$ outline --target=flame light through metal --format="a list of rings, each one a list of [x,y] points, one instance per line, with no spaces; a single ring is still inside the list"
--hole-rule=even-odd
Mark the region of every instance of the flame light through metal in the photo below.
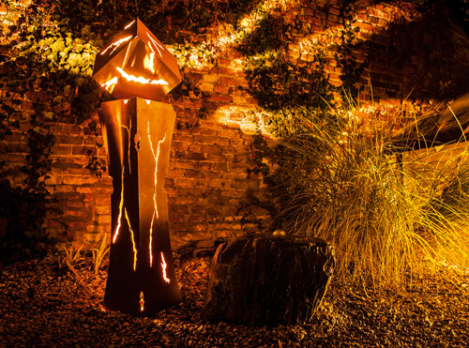
[[[126,29],[116,35],[113,39],[96,57],[93,79],[110,92],[116,99],[126,99],[136,97],[153,100],[163,100],[168,93],[182,81],[176,59],[138,18],[133,23],[129,24]]]
[[[102,103],[100,116],[109,164],[109,172],[113,179],[111,253],[106,291],[103,304],[106,309],[120,311],[136,315],[148,315],[182,301],[177,282],[172,257],[169,234],[167,200],[164,184],[168,169],[171,143],[176,114],[171,105],[164,103],[165,95],[182,80],[175,59],[147,28],[138,19],[131,23],[97,55],[93,78],[118,100]]]

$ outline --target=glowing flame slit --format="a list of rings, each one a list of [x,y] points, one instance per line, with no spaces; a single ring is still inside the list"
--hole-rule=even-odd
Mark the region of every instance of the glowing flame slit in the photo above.
[[[150,235],[149,241],[149,245],[150,263],[150,267],[152,267],[153,255],[152,249],[153,235],[153,225],[155,216],[155,212],[152,217],[152,220],[149,233]]]
[[[148,70],[154,74],[155,74],[155,70],[154,66],[155,62],[154,60],[155,56],[155,52],[154,52],[152,47],[150,45],[150,49],[153,51],[148,55],[146,55],[143,61],[144,67]]]
[[[157,192],[158,176],[157,178],[158,170],[158,163],[161,144],[166,140],[166,132],[162,140],[158,141],[158,145],[156,151],[153,147],[153,144],[150,133],[150,123],[148,120],[147,127],[147,133],[149,141],[152,154],[155,160],[154,184],[154,193],[153,198],[155,211],[153,215],[150,230],[150,240],[149,244],[150,256],[150,267],[152,267],[153,256],[152,249],[152,245],[153,225],[155,217],[158,219],[159,215],[157,199]]]
[[[106,49],[101,52],[101,55],[104,55],[110,48],[114,47],[110,54],[114,54],[112,53],[123,43],[131,39],[133,37],[131,36],[127,36],[115,42],[110,44]]]
[[[160,85],[169,85],[167,84],[169,83],[162,79],[156,80],[145,79],[143,76],[137,77],[133,75],[128,74],[122,69],[118,67],[116,68],[126,80],[143,84]]]
[[[166,270],[167,266],[167,264],[166,264],[163,252],[161,252],[161,261],[162,259],[161,265],[163,274],[163,278],[165,282],[169,284],[170,283],[170,279],[167,276]]]
[[[115,243],[117,239],[120,230],[121,224],[122,214],[124,203],[124,173],[125,167],[124,165],[122,169],[121,182],[121,198],[119,206],[119,213],[118,220],[118,224],[116,228],[112,242],[113,243]]]
[[[140,298],[139,302],[140,306],[140,311],[142,311],[143,313],[144,309],[144,303],[145,305],[144,294],[142,290],[140,293]]]
[[[125,25],[124,30],[130,28],[135,22],[135,20],[134,20],[126,26]]]
[[[161,145],[165,142],[166,138],[166,132],[162,140],[158,141],[158,145],[155,160],[156,164],[155,171],[155,199],[156,201],[157,183],[157,166],[159,159],[160,149]],[[158,210],[157,212],[157,218],[158,216]]]
[[[137,259],[137,251],[134,237],[134,233],[131,226],[129,217],[126,209],[124,209],[125,213],[125,215],[128,225],[131,236],[132,245],[133,249],[134,257],[134,266],[133,264],[134,271],[136,271]]]
[[[154,64],[154,59],[155,55],[153,52],[150,54],[149,63],[149,69],[153,74],[155,73]]]
[[[147,35],[147,36],[150,40],[151,44],[152,42],[158,52],[158,53],[162,58],[162,54],[160,50],[164,50],[164,46],[163,46],[154,39],[148,34]],[[153,48],[152,50],[152,45],[150,44],[149,46],[152,51],[154,52]]]
[[[123,69],[127,61],[129,52],[130,50],[131,45],[128,45],[127,47],[126,54],[123,61],[122,65],[122,69]]]
[[[131,162],[131,141],[127,141],[127,161],[130,175],[132,172],[131,167],[132,169]],[[127,136],[130,138],[131,131],[130,131],[132,128],[132,121],[130,118],[129,123],[129,127],[125,126],[126,125],[121,125],[121,128],[125,130],[127,132]]]
[[[102,84],[101,86],[107,90],[108,92],[112,93],[113,89],[117,83],[119,78],[115,77],[111,79]]]

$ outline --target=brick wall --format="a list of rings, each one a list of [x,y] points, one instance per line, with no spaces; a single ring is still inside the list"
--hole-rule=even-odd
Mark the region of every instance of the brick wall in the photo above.
[[[256,222],[269,225],[268,212],[255,206],[242,210],[253,197],[261,197],[264,186],[262,179],[254,170],[256,166],[254,138],[256,127],[252,120],[252,111],[257,111],[257,102],[245,89],[248,85],[243,72],[243,57],[218,27],[209,39],[217,45],[214,64],[199,63],[184,70],[184,78],[194,83],[204,94],[185,97],[171,101],[177,114],[168,178],[166,182],[169,204],[170,229],[175,246],[194,240],[212,241],[217,238],[235,236],[257,227]],[[424,16],[417,14],[410,5],[406,7],[383,3],[373,5],[371,1],[357,1],[354,26],[360,29],[358,36],[365,41],[353,47],[359,61],[370,61],[360,81],[364,88],[359,98],[369,107],[371,118],[385,115],[390,109],[406,102],[431,103],[443,97],[457,96],[468,87],[469,79],[464,78],[469,71],[467,38],[448,13]],[[110,198],[112,180],[105,173],[101,179],[91,175],[84,167],[88,162],[88,150],[96,151],[99,158],[104,159],[104,148],[96,149],[96,143],[102,143],[102,138],[91,133],[86,123],[81,125],[53,124],[51,129],[57,136],[53,152],[53,169],[47,185],[58,200],[54,205],[63,211],[63,216],[50,218],[47,223],[48,230],[59,237],[81,239],[94,239],[100,231],[110,232]],[[289,48],[291,57],[299,64],[310,64],[313,52],[318,46],[329,47],[331,53],[326,70],[332,83],[340,86],[340,70],[333,58],[334,47],[340,42],[342,23],[338,1],[314,1],[302,10],[299,6],[286,7],[283,14],[287,20],[299,12],[312,26],[313,32],[306,37],[297,36]],[[23,161],[27,149],[20,131],[3,141],[1,160],[6,159],[12,167]],[[68,230],[63,229],[63,222],[69,226]],[[201,108],[207,111],[200,117]],[[245,22],[248,27],[250,22],[248,17]]]

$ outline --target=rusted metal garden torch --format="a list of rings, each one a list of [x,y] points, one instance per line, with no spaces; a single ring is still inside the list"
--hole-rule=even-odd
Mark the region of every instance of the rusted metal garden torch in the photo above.
[[[168,93],[182,81],[176,59],[138,18],[137,19],[128,25],[96,57],[93,79],[114,96],[117,100],[103,103],[99,114],[109,163],[109,173],[113,179],[112,210],[112,232],[110,261],[105,295],[103,304],[106,309],[119,311],[136,315],[149,315],[181,301],[181,297],[173,263],[169,236],[167,198],[163,183],[168,172],[171,142],[176,114],[171,105],[164,102]]]

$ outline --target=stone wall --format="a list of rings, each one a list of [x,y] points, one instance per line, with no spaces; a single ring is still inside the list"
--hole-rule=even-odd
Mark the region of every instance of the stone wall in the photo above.
[[[170,229],[173,243],[177,246],[195,240],[211,242],[217,239],[239,235],[260,225],[268,227],[270,217],[266,210],[251,204],[256,197],[261,197],[265,185],[260,174],[256,171],[255,124],[252,117],[259,111],[257,100],[247,92],[248,83],[245,76],[243,55],[236,50],[233,40],[219,28],[214,28],[209,41],[216,46],[213,64],[195,59],[194,67],[184,67],[184,78],[197,86],[201,93],[170,100],[177,113],[169,173],[166,183],[169,202]],[[358,62],[369,61],[360,81],[364,87],[359,98],[369,109],[369,118],[384,117],[391,108],[400,106],[407,101],[419,104],[438,102],[443,98],[455,97],[468,88],[469,56],[467,38],[448,12],[441,15],[421,15],[411,6],[401,2],[357,1],[355,5],[353,26],[359,30],[357,36],[364,41],[353,47]],[[90,130],[89,122],[80,125],[50,124],[51,129],[56,136],[56,144],[53,149],[53,168],[47,185],[58,200],[52,206],[62,210],[64,214],[48,218],[47,227],[51,234],[66,239],[95,239],[100,232],[110,233],[110,197],[112,181],[105,172],[101,178],[92,175],[84,168],[88,163],[90,154],[96,154],[100,160],[106,159],[103,147],[97,149],[96,144],[102,144],[102,138]],[[311,65],[313,51],[320,45],[329,48],[331,53],[326,68],[331,84],[340,85],[341,72],[333,58],[334,49],[339,45],[343,23],[339,1],[306,2],[305,8],[285,5],[283,14],[287,19],[300,13],[314,28],[310,35],[299,37],[289,46],[291,58],[298,64]],[[2,141],[0,160],[6,160],[12,168],[24,163],[27,149],[21,129]],[[260,126],[266,140],[273,142],[268,133]],[[248,29],[253,20],[248,17],[244,22]]]

